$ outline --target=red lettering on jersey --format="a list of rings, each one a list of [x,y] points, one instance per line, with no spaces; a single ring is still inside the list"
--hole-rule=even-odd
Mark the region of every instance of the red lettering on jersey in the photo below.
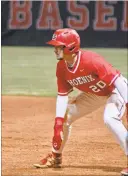
[[[67,27],[68,25],[71,29],[72,28],[79,30],[83,30],[86,29],[89,25],[89,11],[87,7],[83,5],[79,5],[78,6],[77,1],[67,1],[67,8],[70,13],[74,15],[76,15],[80,18],[78,19],[75,17],[68,17],[67,22]]]
[[[107,17],[109,16],[113,16],[114,12],[114,9],[112,5],[111,6],[109,5],[104,4],[107,2],[103,1],[97,1],[95,7],[95,13],[94,28],[96,30],[116,30],[117,28],[117,19],[114,17]],[[118,2],[114,1],[109,2],[108,0],[108,3],[116,3]]]
[[[51,29],[55,30],[59,28],[62,28],[63,27],[63,23],[61,19],[59,10],[58,3],[57,1],[43,1],[40,9],[39,20],[38,18],[36,27],[39,29]]]
[[[58,92],[59,95],[67,95],[70,90],[74,87],[79,90],[85,92],[89,92],[98,95],[102,96],[106,96],[110,95],[114,88],[114,82],[120,74],[120,72],[114,68],[109,63],[105,61],[103,57],[96,53],[90,51],[86,51],[80,50],[78,54],[78,58],[76,62],[76,64],[72,70],[70,70],[64,60],[59,61],[57,64],[57,69],[56,74],[57,78]]]
[[[9,27],[11,29],[25,29],[29,28],[32,24],[32,14],[31,10],[32,6],[32,2],[30,1],[22,1],[22,5],[19,1],[10,1],[10,12]]]
[[[123,19],[122,23],[121,28],[123,31],[127,31],[128,29],[128,2],[124,1],[124,5],[123,14]]]

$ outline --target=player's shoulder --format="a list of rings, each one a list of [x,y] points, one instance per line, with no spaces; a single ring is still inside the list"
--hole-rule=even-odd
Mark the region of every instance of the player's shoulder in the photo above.
[[[93,51],[89,50],[81,50],[81,56],[87,58],[101,57],[104,57],[99,54]]]
[[[101,60],[99,61],[104,60],[104,57],[101,55],[93,51],[89,50],[81,50],[81,58],[84,62],[89,63],[96,62],[94,61]]]

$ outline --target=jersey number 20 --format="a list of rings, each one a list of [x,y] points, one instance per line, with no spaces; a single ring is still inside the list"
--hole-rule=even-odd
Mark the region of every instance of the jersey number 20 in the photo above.
[[[106,83],[102,81],[100,81],[95,84],[97,85],[92,85],[88,87],[91,88],[93,92],[100,92],[106,85]]]

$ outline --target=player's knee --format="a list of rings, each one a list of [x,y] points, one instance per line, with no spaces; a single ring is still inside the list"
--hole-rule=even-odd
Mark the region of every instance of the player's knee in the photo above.
[[[112,125],[115,120],[121,121],[119,120],[121,120],[119,116],[115,114],[116,115],[111,116],[113,115],[108,116],[110,115],[106,116],[108,115],[104,115],[104,121],[105,125],[110,126]]]
[[[68,114],[68,110],[65,115],[65,121],[63,127],[63,129],[66,133],[66,131],[70,133],[71,129],[72,128],[70,119]]]
[[[65,120],[65,127],[69,128],[71,126],[72,122],[72,117],[71,112],[70,114],[71,108],[70,109],[69,104],[64,118]]]
[[[115,119],[120,120],[120,113],[118,109],[114,103],[110,103],[106,105],[108,106],[105,107],[104,114],[104,122],[106,125],[111,123],[111,120],[112,122],[114,118]]]
[[[64,138],[66,137],[64,136],[68,136],[68,139],[71,133],[72,126],[69,124],[65,122],[63,126]]]
[[[63,126],[63,129],[66,130],[70,130],[72,128],[71,124],[70,124],[66,121]]]
[[[119,120],[118,117],[119,116],[115,113],[116,114],[104,113],[104,121],[105,125],[109,126],[112,122],[114,118],[116,121],[116,119]]]
[[[105,125],[109,125],[111,123],[112,117],[110,116],[104,116],[104,121]]]

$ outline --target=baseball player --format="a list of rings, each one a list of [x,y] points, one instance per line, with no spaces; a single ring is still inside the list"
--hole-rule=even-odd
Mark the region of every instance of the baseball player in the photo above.
[[[56,102],[56,115],[54,127],[54,133],[52,141],[52,152],[48,156],[41,160],[38,164],[33,165],[38,168],[53,167],[61,167],[62,161],[62,153],[65,145],[69,137],[72,123],[77,120],[81,117],[93,112],[101,106],[105,105],[103,116],[104,118],[104,122],[106,125],[114,135],[127,156],[128,156],[128,148],[127,141],[128,133],[125,127],[122,122],[122,118],[124,114],[126,107],[128,110],[128,96],[127,92],[128,88],[127,79],[123,77],[119,71],[112,67],[109,63],[105,61],[103,57],[91,51],[85,51],[80,49],[80,38],[77,32],[72,29],[65,28],[56,30],[53,35],[52,40],[46,43],[55,46],[55,53],[58,60],[56,72],[58,89],[58,94]],[[81,91],[76,98],[71,100],[69,104],[68,99],[68,94],[74,89],[72,88],[76,88]],[[125,168],[121,173],[124,175],[128,175],[128,168]],[[128,115],[127,118],[128,121]]]

